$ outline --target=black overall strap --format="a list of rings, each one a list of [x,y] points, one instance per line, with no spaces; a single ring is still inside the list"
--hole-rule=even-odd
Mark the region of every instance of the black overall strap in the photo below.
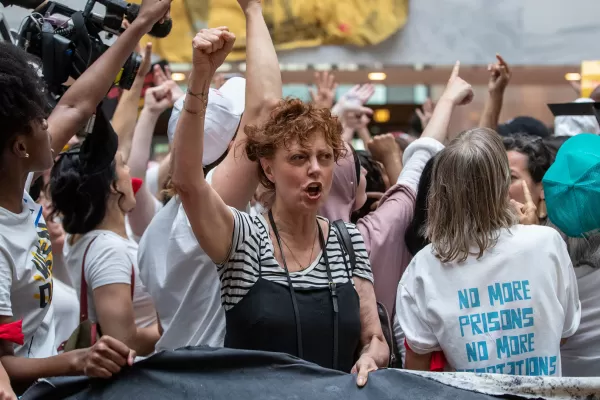
[[[333,317],[334,328],[333,335],[333,369],[337,370],[339,362],[338,348],[339,346],[338,340],[339,322],[339,316],[338,299],[336,285],[333,280],[330,268],[324,236],[320,225],[317,220],[319,232],[319,238],[326,267],[333,307],[334,316]]]
[[[284,269],[286,273],[288,283],[293,307],[296,325],[298,356],[299,358],[303,358],[303,347],[302,340],[301,325],[298,307],[294,288],[289,273],[284,254],[279,233],[277,228],[271,210],[268,214],[269,220],[271,225],[277,241],[280,251]]]

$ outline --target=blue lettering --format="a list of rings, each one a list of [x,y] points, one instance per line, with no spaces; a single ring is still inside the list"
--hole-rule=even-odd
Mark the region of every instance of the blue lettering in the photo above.
[[[492,366],[488,366],[490,367],[487,367],[487,373],[496,373],[496,367]]]
[[[510,350],[509,346],[508,339],[505,335],[501,338],[497,338],[496,340],[497,356],[498,359],[503,359],[503,354],[505,359],[510,357]]]
[[[483,332],[480,328],[478,324],[482,323],[481,322],[481,315],[479,314],[472,314],[470,315],[471,321],[471,326],[473,334],[474,335],[479,334],[483,334]]]
[[[514,301],[513,292],[511,283],[503,283],[502,286],[502,292],[504,296],[504,302],[510,302]]]
[[[529,292],[530,291],[529,286],[529,281],[527,280],[523,281],[522,280],[523,288],[524,299],[527,300],[531,299]]]
[[[538,357],[533,357],[525,360],[526,362],[526,375],[529,376],[537,376],[539,375],[538,366]]]
[[[529,333],[528,335],[527,333],[529,345],[529,351],[531,352],[535,351],[534,348],[534,333]]]
[[[477,288],[470,288],[469,291],[471,303],[471,307],[478,307],[480,306],[480,302],[478,290]]]
[[[510,330],[512,329],[512,325],[510,315],[511,317],[510,309],[508,310],[501,310],[500,313],[502,326],[502,330]]]
[[[489,359],[487,346],[487,342],[485,341],[481,341],[477,343],[477,344],[479,359],[481,361],[486,361]]]
[[[488,296],[489,294],[490,305],[492,306],[494,305],[494,301],[499,302],[501,306],[502,305],[504,304],[504,300],[502,296],[502,292],[501,287],[499,283],[495,283],[493,286],[491,285],[488,286]]]
[[[510,350],[511,356],[514,355],[518,355],[520,354],[519,347],[519,337],[517,336],[510,336],[509,338],[510,346]]]
[[[498,364],[496,367],[497,370],[499,374],[503,374],[504,373],[504,369],[506,365],[507,364]]]
[[[460,308],[461,310],[464,308],[469,308],[469,300],[467,294],[467,290],[465,289],[458,291],[459,303]]]
[[[469,317],[467,316],[459,316],[459,324],[461,332],[461,337],[465,337],[464,332],[463,326],[464,327],[469,325]]]
[[[540,357],[539,360],[539,375],[549,376],[548,375],[548,357]]]
[[[489,328],[489,332],[497,331],[501,329],[500,328],[499,316],[498,312],[494,311],[495,312],[490,312],[487,314],[488,316],[490,326]]]
[[[477,373],[484,373],[486,372],[486,368],[478,368],[474,371]]]
[[[468,358],[468,362],[472,362],[477,361],[477,356],[476,343],[474,342],[472,343],[466,343],[466,350]]]
[[[511,375],[515,375],[515,362],[511,361],[510,361],[506,364],[509,368],[507,374]]]
[[[515,374],[519,375],[523,375],[523,373],[522,368],[524,364],[524,360],[520,360],[515,362],[516,366],[518,366],[518,372]],[[515,370],[517,369],[516,367]]]
[[[520,291],[521,291],[521,282],[519,281],[513,281],[512,283],[513,285],[515,301],[518,300],[523,300],[523,296],[522,298]]]
[[[521,311],[523,311],[519,308],[517,309],[511,309],[511,317],[513,329],[517,329],[515,327],[522,328],[522,320]]]
[[[556,356],[552,356],[551,358],[550,356],[550,371],[549,375],[555,375],[556,373],[556,366],[557,358]]]
[[[530,308],[523,308],[522,310],[523,328],[533,327],[534,323],[533,312],[533,308],[529,307]]]
[[[519,344],[520,350],[519,350],[521,354],[526,353],[528,352],[527,345],[528,335],[519,335]]]

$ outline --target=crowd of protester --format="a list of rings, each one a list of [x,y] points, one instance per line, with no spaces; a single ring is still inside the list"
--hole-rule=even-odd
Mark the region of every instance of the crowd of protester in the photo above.
[[[140,14],[117,40],[66,92],[52,110],[48,109],[44,86],[29,55],[14,46],[0,43],[0,169],[0,399],[12,399],[41,377],[76,375],[109,378],[139,358],[160,351],[202,345],[288,353],[324,367],[356,374],[357,386],[367,385],[368,373],[383,368],[551,376],[600,376],[598,269],[600,262],[598,227],[600,141],[598,123],[591,117],[558,117],[553,131],[530,116],[499,124],[504,92],[511,79],[510,67],[500,56],[489,67],[489,94],[479,125],[463,133],[448,131],[454,109],[470,103],[474,95],[457,62],[440,99],[418,110],[412,132],[371,136],[367,127],[372,111],[365,104],[375,92],[372,85],[357,85],[333,104],[337,87],[333,73],[318,74],[311,102],[283,98],[278,59],[258,0],[238,0],[246,19],[246,74],[214,85],[215,73],[232,49],[236,36],[225,27],[202,29],[192,41],[193,63],[185,93],[160,65],[150,71],[150,44],[132,88],[122,94],[111,122],[100,106],[121,66],[153,24],[167,16],[170,0],[143,0]],[[170,153],[156,165],[148,169],[153,132],[161,114],[172,108],[168,129]],[[145,90],[143,111],[136,113],[145,77],[151,71],[155,87]],[[364,143],[365,151],[352,148],[355,137]]]

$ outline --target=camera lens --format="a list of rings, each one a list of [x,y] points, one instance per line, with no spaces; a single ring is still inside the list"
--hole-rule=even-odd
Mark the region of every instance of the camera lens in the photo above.
[[[122,68],[117,77],[115,81],[115,85],[117,85],[121,88],[127,90],[131,88],[138,72],[142,61],[142,56],[134,52],[128,59]]]

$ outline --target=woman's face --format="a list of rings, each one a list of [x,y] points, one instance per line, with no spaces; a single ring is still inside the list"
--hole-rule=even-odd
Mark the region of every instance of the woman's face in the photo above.
[[[116,174],[117,179],[116,182],[116,188],[121,193],[116,193],[121,210],[126,213],[131,211],[136,206],[136,201],[129,172],[129,168],[125,163],[121,152],[117,152],[115,156]]]
[[[28,159],[31,160],[30,171],[35,172],[45,171],[53,166],[53,154],[51,146],[51,137],[48,131],[48,124],[46,119],[42,119],[31,122],[32,133],[24,136],[26,146],[26,150],[29,155]]]
[[[360,169],[360,179],[357,188],[354,206],[352,211],[356,211],[363,207],[367,200],[367,195],[366,190],[367,184],[366,180],[367,170],[361,166]]]
[[[291,208],[300,211],[316,211],[323,204],[331,188],[333,173],[333,169],[335,164],[333,150],[326,142],[324,136],[321,132],[317,132],[312,137],[306,148],[295,142],[290,144],[289,148],[283,147],[277,149],[273,159],[260,159],[264,171],[269,180],[275,184],[277,198],[285,204],[286,208]]]
[[[509,197],[514,200],[525,205],[525,198],[522,186],[522,181],[524,180],[528,186],[534,203],[537,207],[539,204],[541,199],[543,199],[543,187],[541,183],[535,183],[528,169],[528,156],[517,151],[507,151],[507,155],[511,172],[511,184],[509,190]]]

